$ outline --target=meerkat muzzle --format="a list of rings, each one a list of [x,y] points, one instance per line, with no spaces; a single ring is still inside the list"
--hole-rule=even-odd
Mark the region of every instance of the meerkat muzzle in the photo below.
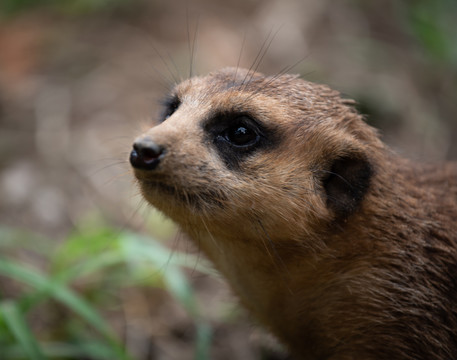
[[[166,152],[164,147],[160,145],[155,142],[149,137],[142,137],[135,140],[129,159],[132,166],[137,169],[150,170],[154,170],[158,165],[163,158]]]

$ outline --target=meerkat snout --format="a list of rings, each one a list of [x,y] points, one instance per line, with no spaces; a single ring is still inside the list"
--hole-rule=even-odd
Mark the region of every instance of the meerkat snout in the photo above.
[[[165,154],[165,147],[154,142],[152,138],[147,136],[145,137],[139,138],[135,141],[133,145],[133,149],[130,154],[130,158],[129,159],[131,164],[134,168],[146,170],[154,170],[158,165]]]

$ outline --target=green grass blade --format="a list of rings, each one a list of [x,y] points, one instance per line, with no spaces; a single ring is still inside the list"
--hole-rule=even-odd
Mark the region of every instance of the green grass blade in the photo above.
[[[86,320],[104,335],[108,335],[110,332],[109,328],[102,319],[83,299],[78,296],[71,290],[62,284],[55,281],[51,278],[48,278],[36,269],[30,269],[23,265],[19,265],[5,259],[0,259],[0,273],[4,275],[25,283],[30,286],[39,291],[47,292],[52,296],[63,303]]]
[[[198,317],[198,313],[194,296],[192,289],[187,279],[184,275],[180,267],[172,261],[172,255],[170,250],[156,242],[144,243],[141,237],[129,234],[126,234],[123,244],[124,253],[127,260],[133,266],[144,266],[157,269],[163,268],[162,277],[168,289],[176,300],[177,299],[192,317]]]
[[[196,342],[195,357],[194,355],[195,360],[210,360],[210,349],[212,337],[212,331],[210,326],[207,323],[201,322],[197,324],[197,337]]]
[[[166,271],[165,270],[163,274],[166,285],[168,289],[175,299],[177,299],[190,315],[195,318],[199,318],[199,314],[193,290],[189,282],[180,269],[175,267],[168,267]]]
[[[126,259],[131,259],[146,260],[153,264],[158,268],[170,265],[191,268],[194,270],[207,274],[213,275],[216,273],[203,258],[198,258],[190,254],[180,252],[171,250],[155,239],[145,236],[128,232],[126,232],[121,234],[119,241],[120,248],[126,255]]]
[[[86,358],[102,360],[108,360],[119,359],[109,344],[97,341],[84,341],[84,343],[70,343],[48,342],[44,342],[40,343],[41,349],[46,359],[86,359]],[[10,346],[7,348],[2,348],[0,354],[0,359],[22,359],[27,358],[27,354],[22,346]]]
[[[43,360],[45,359],[35,338],[31,332],[17,304],[11,301],[5,301],[0,303],[0,313],[9,329],[25,352],[29,359],[34,360]]]
[[[56,271],[56,274],[52,278],[58,283],[64,284],[99,271],[106,271],[109,267],[122,264],[124,260],[118,253],[108,253],[89,259],[85,262],[71,267],[64,271]],[[21,298],[21,309],[25,312],[34,307],[39,303],[46,300],[51,295],[46,287],[43,291],[39,291],[26,295]]]
[[[117,265],[124,265],[124,259],[122,255],[117,252],[112,251],[107,253],[99,255],[93,258],[88,259],[82,263],[75,265],[71,267],[66,270],[58,271],[56,277],[59,281],[64,282],[68,282],[76,279],[76,278],[80,279],[85,276],[92,274],[98,271],[107,271],[107,268]]]
[[[99,313],[94,309],[83,299],[70,289],[63,284],[45,276],[36,269],[32,269],[14,263],[5,259],[0,258],[0,274],[4,275],[27,284],[40,292],[44,292],[55,298],[77,314],[98,331],[108,340],[115,350],[119,359],[124,359],[128,358],[120,345],[115,339],[109,327]]]
[[[209,353],[210,349],[212,333],[211,328],[202,318],[192,287],[182,270],[181,266],[189,266],[183,257],[177,258],[175,256],[183,254],[171,254],[170,250],[153,240],[139,235],[125,233],[121,245],[125,254],[126,260],[130,262],[133,266],[144,266],[154,267],[157,269],[163,268],[162,277],[167,288],[171,294],[185,309],[193,318],[196,324],[197,330],[197,336],[194,357],[195,360],[208,360],[210,357]],[[207,273],[211,273],[208,267],[202,265],[201,270]],[[189,256],[192,261],[200,261],[194,257]]]
[[[54,243],[50,239],[35,233],[30,232],[23,229],[19,229],[0,225],[0,248],[3,252],[5,248],[9,250],[20,249],[28,249],[39,254],[44,255],[48,254],[53,249]]]

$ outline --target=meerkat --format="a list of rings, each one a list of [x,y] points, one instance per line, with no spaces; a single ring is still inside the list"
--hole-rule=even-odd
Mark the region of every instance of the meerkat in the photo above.
[[[203,77],[191,78],[176,86],[166,100],[160,123],[136,138],[129,158],[142,194],[146,200],[176,222],[190,236],[227,280],[242,303],[259,323],[271,331],[297,359],[457,359],[457,164],[421,165],[397,156],[380,139],[376,130],[366,124],[352,102],[328,87],[308,82],[294,75],[267,76],[246,70],[226,68]]]

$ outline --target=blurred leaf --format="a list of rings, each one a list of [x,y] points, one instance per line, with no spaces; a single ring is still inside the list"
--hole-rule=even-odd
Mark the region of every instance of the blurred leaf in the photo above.
[[[450,61],[455,60],[455,49],[457,34],[457,26],[455,20],[455,15],[457,12],[457,3],[454,1],[443,0],[437,1],[427,1],[422,0],[411,2],[409,6],[410,18],[410,24],[413,32],[428,52],[438,59],[444,61]]]
[[[17,12],[32,8],[38,6],[47,4],[50,1],[46,0],[2,0],[0,3],[0,13],[6,14],[7,15],[11,15],[17,13]]]
[[[63,2],[54,0],[54,4],[63,11],[68,13],[79,14],[91,13],[102,10],[116,7],[122,4],[125,4],[129,2],[129,0],[74,0]]]
[[[94,308],[93,308],[80,297],[67,287],[51,278],[48,278],[35,269],[28,268],[23,265],[19,265],[5,259],[0,259],[0,274],[4,275],[27,284],[42,293],[48,294],[65,305],[80,316],[89,324],[99,331],[110,343],[116,351],[118,358],[123,359],[127,358],[119,343],[115,340],[110,328]]]
[[[192,287],[180,266],[189,266],[189,258],[194,264],[194,268],[202,272],[213,273],[208,266],[202,264],[203,259],[198,259],[187,254],[173,253],[167,248],[147,237],[131,233],[124,233],[121,238],[121,245],[131,266],[135,268],[143,266],[150,268],[163,268],[162,275],[165,285],[171,294],[181,305],[194,320],[196,324],[197,334],[195,353],[195,360],[205,360],[209,359],[209,352],[211,341],[211,327],[203,321],[197,303]]]
[[[61,270],[57,271],[55,276],[59,281],[64,282],[69,282],[73,280],[80,279],[83,277],[99,271],[103,271],[113,266],[123,264],[124,260],[123,256],[119,252],[112,251],[90,258],[85,261],[74,266],[70,267],[65,270]]]
[[[50,249],[55,245],[51,240],[47,238],[31,232],[21,229],[10,228],[5,226],[0,226],[0,248],[7,249],[17,249],[19,248],[32,250],[40,254],[44,255],[49,254]]]
[[[101,342],[93,341],[85,341],[82,343],[73,344],[65,343],[50,343],[44,342],[40,343],[42,352],[46,358],[59,358],[57,359],[68,358],[78,359],[87,358],[105,360],[117,359],[116,355],[111,346]],[[2,354],[5,359],[13,359],[24,358],[27,354],[22,346],[11,346],[7,348],[2,348]]]
[[[190,268],[203,273],[215,275],[215,271],[209,266],[205,259],[194,256],[190,254],[180,252],[171,250],[156,240],[146,236],[129,232],[125,232],[121,234],[119,244],[126,257],[126,259],[130,265],[140,265],[146,261],[156,269],[165,267],[167,271],[169,266],[180,266]]]
[[[0,257],[0,274],[28,285],[33,289],[17,299],[17,307],[24,313],[35,308],[38,304],[51,297],[80,316],[83,321],[97,330],[108,341],[99,343],[83,341],[77,344],[69,343],[64,346],[50,345],[42,346],[43,352],[47,357],[58,357],[67,351],[69,357],[89,356],[95,359],[123,359],[127,356],[119,343],[115,339],[109,326],[98,313],[95,307],[69,288],[67,284],[91,276],[93,294],[100,294],[100,281],[107,282],[112,281],[115,287],[137,285],[146,283],[167,288],[171,294],[185,309],[194,320],[197,332],[195,358],[200,360],[207,359],[211,340],[211,329],[202,319],[192,287],[182,269],[183,266],[200,272],[215,273],[205,263],[204,259],[188,254],[171,250],[153,238],[131,232],[121,231],[104,225],[102,221],[91,219],[68,237],[56,251],[48,251],[43,253],[50,265],[50,274],[45,274],[39,270],[10,259]],[[28,233],[0,228],[0,234],[8,234],[7,242],[0,240],[0,245],[14,249],[14,239],[22,238],[23,243],[27,243]],[[8,353],[23,354],[23,349],[7,345]],[[83,327],[75,330],[75,338],[80,338]],[[0,339],[7,344],[12,341],[0,335]],[[86,293],[91,289],[87,282],[84,286]],[[67,333],[69,324],[62,324]]]
[[[1,315],[18,342],[24,350],[29,359],[34,360],[43,360],[45,359],[36,340],[30,330],[18,306],[13,301],[4,301],[0,303],[0,315]]]
[[[75,14],[86,14],[120,7],[134,4],[136,0],[0,0],[0,13],[9,16],[39,7],[45,7],[57,9],[64,13]]]
[[[171,293],[175,299],[177,299],[186,310],[189,314],[195,318],[199,316],[194,295],[193,290],[189,282],[180,269],[176,267],[171,266],[163,273],[166,285],[168,289]]]
[[[64,243],[58,248],[53,257],[53,267],[54,271],[59,271],[67,268],[70,266],[75,265],[89,258],[93,258],[101,254],[112,251],[117,245],[118,231],[104,227],[99,227],[97,228],[84,228],[70,235]]]
[[[205,323],[201,322],[197,324],[197,335],[195,355],[195,360],[207,360],[211,358],[209,352],[211,344],[212,334],[211,327]]]
[[[162,272],[162,275],[167,287],[175,298],[180,302],[191,315],[196,315],[195,305],[191,288],[187,280],[173,259],[173,254],[168,249],[156,242],[149,241],[147,244],[143,237],[129,233],[123,235],[122,244],[126,258],[131,267],[138,267],[149,263],[151,269],[157,269],[165,266],[166,270]]]

